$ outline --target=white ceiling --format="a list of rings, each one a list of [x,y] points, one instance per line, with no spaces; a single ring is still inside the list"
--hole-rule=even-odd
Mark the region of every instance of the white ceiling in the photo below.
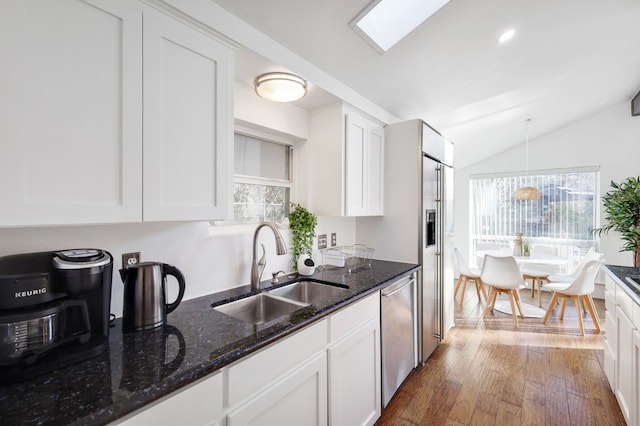
[[[456,166],[463,167],[524,142],[526,130],[525,119],[532,118],[528,134],[533,145],[536,138],[616,104],[630,100],[640,89],[640,0],[452,0],[413,32],[381,56],[347,25],[371,0],[212,0],[232,13],[400,119],[422,118],[456,144]],[[278,67],[256,55],[240,51],[237,75],[253,76]],[[317,87],[298,105],[310,109],[334,98]],[[496,40],[503,31],[513,27],[517,33],[509,43],[500,46]]]

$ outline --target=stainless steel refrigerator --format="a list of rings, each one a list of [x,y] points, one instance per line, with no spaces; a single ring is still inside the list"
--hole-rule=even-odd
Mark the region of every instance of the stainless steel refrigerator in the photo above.
[[[453,160],[453,144],[421,120],[413,120],[385,126],[385,189],[384,217],[357,218],[356,240],[376,249],[374,258],[421,264],[423,268],[419,276],[417,312],[416,361],[424,363],[454,324],[454,301],[453,296],[454,278],[453,185],[454,181]]]

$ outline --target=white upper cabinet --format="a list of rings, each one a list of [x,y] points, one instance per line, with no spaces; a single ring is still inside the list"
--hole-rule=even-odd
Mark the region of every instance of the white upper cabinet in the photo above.
[[[169,220],[202,220],[229,217],[233,115],[233,49],[193,28],[134,1],[125,0],[4,0],[0,4],[0,54],[3,58],[0,70],[0,194],[0,226],[112,223]]]
[[[383,214],[384,162],[384,133],[382,124],[343,104],[338,104],[312,112],[311,123],[312,153],[310,157],[312,182],[311,205],[315,214],[327,216],[374,216]]]
[[[62,1],[36,0],[3,0],[0,4],[0,55],[2,62],[0,69],[0,151],[0,226],[129,222],[141,220],[142,184],[140,170],[142,159],[142,89],[140,80],[142,73],[142,12],[133,2],[122,0],[68,0]]]
[[[144,21],[144,192],[144,221],[177,220],[201,220],[222,219],[230,217],[231,176],[233,125],[233,51],[210,37],[169,17],[150,10],[145,10]]]

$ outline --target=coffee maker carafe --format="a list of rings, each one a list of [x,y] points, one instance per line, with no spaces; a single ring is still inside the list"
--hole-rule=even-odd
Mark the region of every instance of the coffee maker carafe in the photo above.
[[[74,249],[46,252],[20,254],[0,257],[0,381],[10,382],[31,377],[82,360],[95,356],[105,351],[108,345],[109,318],[113,259],[107,251],[96,249]]]

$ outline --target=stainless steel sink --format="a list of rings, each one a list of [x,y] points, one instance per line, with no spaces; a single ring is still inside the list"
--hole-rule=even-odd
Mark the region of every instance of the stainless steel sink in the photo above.
[[[340,287],[309,281],[301,281],[289,285],[268,291],[268,294],[275,295],[307,304],[317,304],[337,296],[343,295],[346,289]]]
[[[212,308],[213,309],[248,323],[255,324],[261,324],[269,322],[292,313],[297,310],[309,305],[291,300],[286,300],[263,293],[262,293]]]

